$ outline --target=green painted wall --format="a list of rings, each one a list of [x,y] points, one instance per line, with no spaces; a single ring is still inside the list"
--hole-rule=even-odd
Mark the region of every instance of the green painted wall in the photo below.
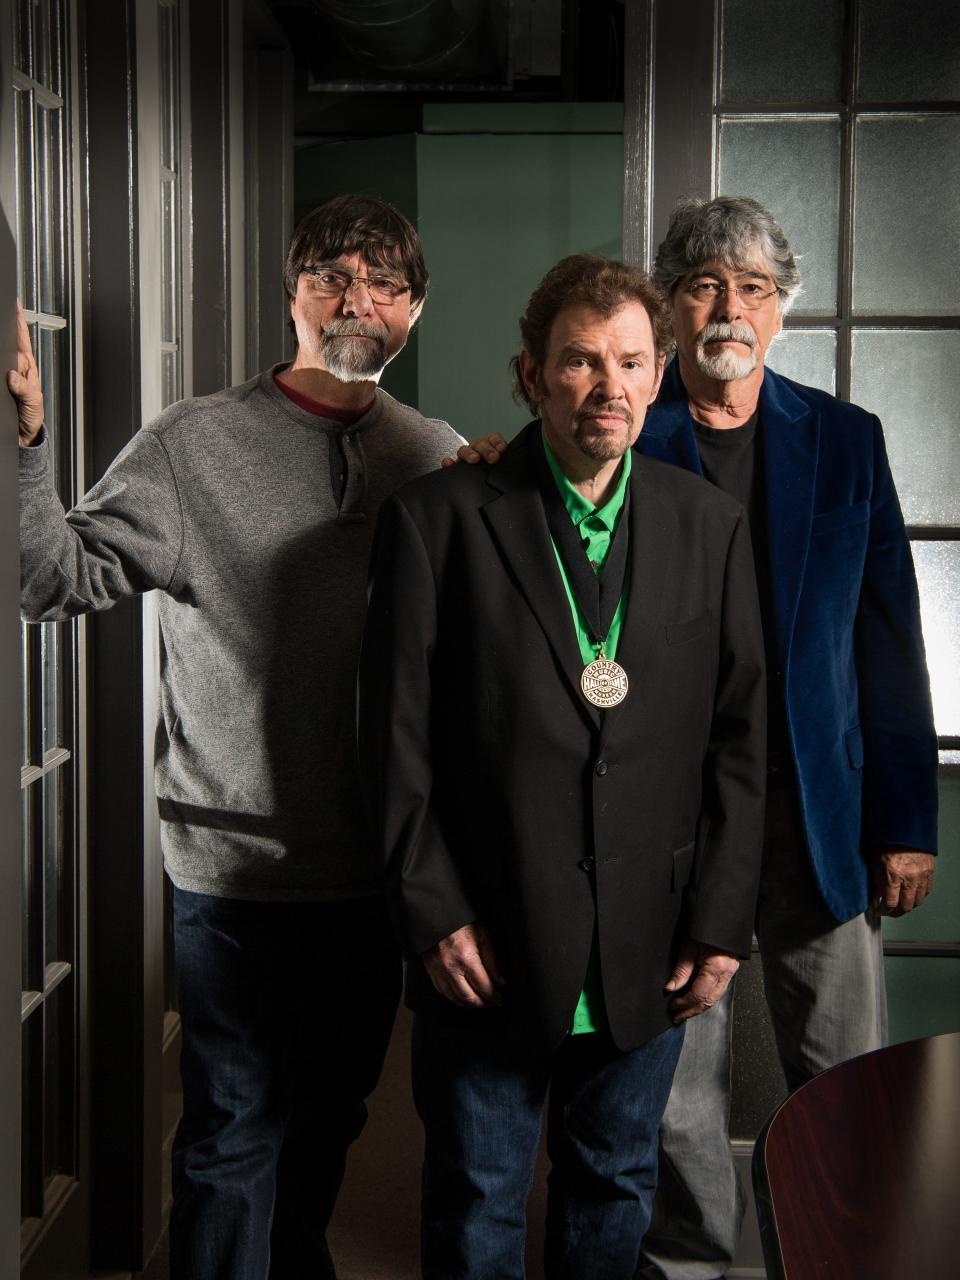
[[[564,255],[581,250],[617,257],[621,249],[622,144],[620,108],[603,105],[520,106],[468,104],[424,109],[424,132],[417,139],[419,225],[432,278],[430,298],[422,321],[419,350],[419,407],[425,414],[447,418],[469,440],[494,429],[512,437],[528,416],[511,398],[509,361],[519,348],[518,321],[531,291],[546,270]]]

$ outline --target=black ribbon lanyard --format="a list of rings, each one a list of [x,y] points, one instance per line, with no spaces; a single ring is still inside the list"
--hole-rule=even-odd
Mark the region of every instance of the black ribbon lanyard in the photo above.
[[[629,518],[630,490],[628,485],[602,573],[596,573],[584,549],[578,530],[565,506],[545,455],[541,452],[540,485],[548,526],[556,548],[562,560],[572,592],[590,632],[593,643],[602,649],[621,598],[626,575],[629,545]]]

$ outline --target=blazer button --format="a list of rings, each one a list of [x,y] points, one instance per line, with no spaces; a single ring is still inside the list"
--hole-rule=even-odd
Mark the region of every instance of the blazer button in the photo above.
[[[577,865],[583,871],[588,873],[594,870],[595,860],[592,856],[587,856],[579,861]]]
[[[595,767],[595,771],[598,776],[605,776],[608,770],[608,764],[604,759],[597,762]]]

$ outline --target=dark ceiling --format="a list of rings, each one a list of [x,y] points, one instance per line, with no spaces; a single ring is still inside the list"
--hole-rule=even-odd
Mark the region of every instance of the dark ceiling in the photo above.
[[[623,90],[623,0],[266,0],[290,41],[296,64],[296,133],[301,141],[322,137],[352,137],[383,133],[386,118],[393,133],[417,128],[423,103],[437,101],[621,101]]]

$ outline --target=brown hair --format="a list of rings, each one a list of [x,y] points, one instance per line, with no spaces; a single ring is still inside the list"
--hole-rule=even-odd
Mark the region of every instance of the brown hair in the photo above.
[[[299,276],[304,268],[317,262],[331,261],[342,255],[359,253],[366,264],[401,270],[410,287],[412,304],[416,305],[426,297],[428,278],[419,235],[408,219],[384,201],[363,195],[349,194],[335,197],[314,209],[302,219],[293,236],[284,268],[284,284],[289,299],[295,298]]]
[[[567,256],[549,270],[535,289],[520,320],[520,329],[524,347],[539,367],[544,364],[551,330],[559,312],[571,306],[586,306],[606,318],[628,303],[639,302],[647,312],[653,332],[655,351],[658,357],[669,353],[672,343],[669,310],[660,292],[646,273],[626,263],[589,254]],[[511,361],[514,380],[514,395],[535,412],[535,406],[529,397],[520,371],[519,356]]]

